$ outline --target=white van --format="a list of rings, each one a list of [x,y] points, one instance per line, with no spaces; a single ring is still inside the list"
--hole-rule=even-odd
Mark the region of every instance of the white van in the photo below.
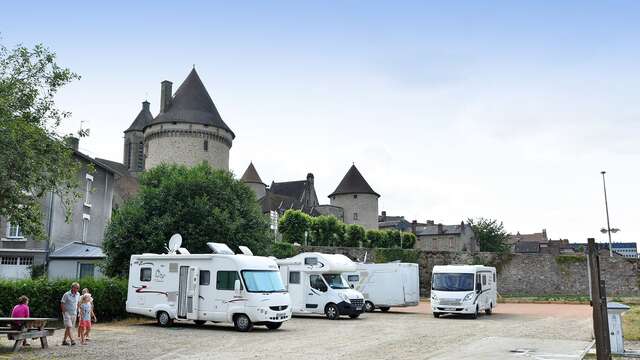
[[[431,306],[434,317],[438,317],[442,314],[450,313],[455,314],[471,314],[475,319],[482,310],[489,316],[497,303],[497,281],[495,268],[479,265],[446,265],[446,266],[433,266],[431,288]]]
[[[346,274],[348,283],[355,289],[361,292],[365,299],[364,311],[371,312],[376,308],[384,312],[388,311],[392,307],[400,307],[417,306],[420,300],[419,287],[419,269],[418,264],[412,263],[393,262],[377,264],[358,263],[356,272]]]
[[[356,264],[344,255],[316,253],[301,253],[291,258],[275,260],[280,268],[281,277],[291,297],[293,315],[316,314],[325,314],[327,318],[334,320],[341,315],[347,315],[352,318],[356,318],[363,312],[364,298],[361,293],[350,288],[343,276],[344,272],[355,272]]]
[[[265,257],[235,254],[224,244],[214,243],[206,243],[215,252],[211,254],[190,254],[184,249],[174,249],[168,254],[144,254],[131,256],[126,307],[127,312],[155,318],[161,326],[171,325],[174,320],[190,320],[200,325],[208,321],[234,324],[238,331],[250,331],[254,325],[265,325],[270,329],[276,329],[291,317],[291,303],[290,298],[279,276],[277,265],[272,259]],[[243,252],[250,254],[249,250],[244,247]]]

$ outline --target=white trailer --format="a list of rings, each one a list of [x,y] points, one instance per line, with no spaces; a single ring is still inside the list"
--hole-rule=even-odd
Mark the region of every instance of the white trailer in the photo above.
[[[420,300],[419,287],[419,269],[418,264],[412,263],[393,262],[389,263],[376,264],[358,263],[356,272],[346,274],[347,280],[352,287],[362,293],[365,299],[365,311],[370,312],[377,308],[384,312],[388,311],[392,307],[400,307],[417,306]]]
[[[254,325],[265,325],[270,329],[278,329],[284,321],[291,318],[291,303],[290,298],[280,278],[277,265],[274,260],[266,257],[252,256],[248,249],[240,247],[246,254],[235,254],[224,244],[206,243],[215,253],[207,254],[190,254],[184,249],[177,250],[179,246],[171,246],[170,254],[145,254],[131,255],[126,306],[126,312],[156,318],[161,327],[171,325],[174,320],[189,320],[201,325],[208,321],[216,323],[233,323],[238,331],[250,331]]]
[[[434,266],[432,271],[431,302],[432,313],[436,318],[443,314],[470,314],[476,319],[483,310],[487,315],[491,315],[497,303],[497,281],[495,268],[479,265],[448,265],[444,266]]]
[[[350,288],[343,275],[347,272],[352,272],[356,270],[356,264],[344,255],[316,253],[301,253],[291,258],[275,260],[280,268],[281,277],[291,297],[293,315],[316,314],[324,314],[328,318],[333,320],[338,318],[342,315],[347,315],[352,318],[356,318],[363,312],[364,298],[360,292]]]

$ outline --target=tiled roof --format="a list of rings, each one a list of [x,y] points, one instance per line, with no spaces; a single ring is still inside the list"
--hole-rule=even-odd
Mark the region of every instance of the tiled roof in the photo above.
[[[532,241],[526,241],[522,242],[519,242],[515,244],[515,249],[513,250],[517,253],[539,253],[540,251],[540,243]]]
[[[125,133],[131,131],[142,131],[146,125],[153,121],[153,116],[149,109],[149,102],[144,100],[143,105],[141,110],[132,123],[128,129],[124,131]]]
[[[150,124],[181,122],[200,124],[211,126],[223,129],[229,132],[235,139],[235,135],[222,119],[217,109],[199,76],[194,68],[177,90],[170,103],[168,109],[164,112],[159,114]]]
[[[101,247],[97,245],[78,242],[72,242],[51,253],[48,258],[55,259],[69,259],[73,258],[96,259],[100,259],[106,257]]]
[[[300,180],[300,181],[278,182],[280,183],[273,182],[269,188],[271,193],[293,198],[298,200],[302,199],[306,186],[306,180]]]
[[[455,225],[441,225],[435,224],[437,225],[429,225],[417,228],[416,233],[417,236],[444,235],[451,234],[461,234],[463,230],[461,224]],[[439,226],[441,226],[441,233],[439,230]]]
[[[124,164],[117,162],[105,159],[99,158],[95,158],[95,161],[109,168],[110,170],[115,172],[121,175],[127,176],[129,173],[127,168]]]
[[[330,197],[341,194],[372,194],[380,197],[380,195],[373,190],[356,167],[352,165],[341,181],[337,187],[329,196]]]
[[[247,183],[255,183],[264,184],[261,179],[256,170],[252,162],[251,162],[247,169],[245,171],[241,178],[241,181]]]

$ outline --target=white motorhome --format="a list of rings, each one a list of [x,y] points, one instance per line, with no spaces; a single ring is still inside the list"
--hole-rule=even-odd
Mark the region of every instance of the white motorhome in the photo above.
[[[475,319],[482,310],[489,316],[497,303],[497,281],[495,268],[479,265],[446,265],[444,266],[434,266],[432,271],[431,302],[432,313],[436,318],[443,314],[449,313],[454,314],[471,314]]]
[[[344,255],[316,253],[301,253],[291,258],[275,260],[280,268],[281,277],[291,297],[293,315],[316,314],[325,314],[327,318],[334,320],[341,315],[347,315],[352,318],[356,318],[363,312],[364,298],[361,293],[350,288],[343,275],[347,272],[355,272],[356,264]]]
[[[358,263],[356,272],[346,274],[348,283],[355,289],[362,293],[365,299],[364,311],[371,312],[376,308],[384,312],[388,311],[392,307],[400,307],[417,306],[420,300],[419,287],[419,269],[418,264],[412,263],[391,262],[378,264]]]
[[[126,310],[130,313],[156,318],[161,327],[171,325],[174,320],[190,320],[201,326],[207,321],[233,324],[238,331],[250,331],[254,325],[265,325],[270,329],[276,329],[291,317],[291,303],[289,295],[281,281],[275,261],[267,257],[253,256],[247,248],[240,247],[245,254],[234,254],[225,244],[207,243],[214,253],[208,254],[191,254],[185,249],[178,250],[179,245],[173,247],[169,254],[153,254],[131,255]]]

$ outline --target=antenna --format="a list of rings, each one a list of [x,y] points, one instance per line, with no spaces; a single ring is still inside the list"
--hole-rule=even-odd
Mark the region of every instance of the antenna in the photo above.
[[[168,248],[169,254],[175,254],[177,250],[179,250],[182,244],[182,239],[181,235],[176,233],[177,234],[172,235],[170,239],[168,244]]]

